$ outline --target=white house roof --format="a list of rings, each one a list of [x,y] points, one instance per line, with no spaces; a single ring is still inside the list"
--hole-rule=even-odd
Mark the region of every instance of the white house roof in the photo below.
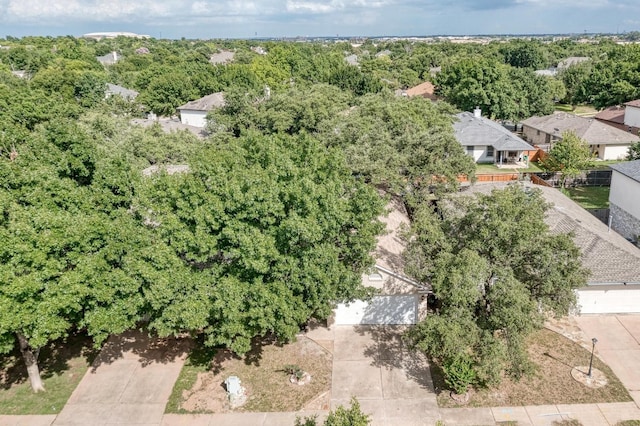
[[[534,150],[534,148],[522,139],[499,124],[491,120],[484,117],[475,117],[473,113],[463,112],[456,115],[457,119],[453,125],[456,138],[463,146],[492,146],[495,150],[502,151],[510,150],[515,151],[523,151]]]
[[[195,100],[191,101],[177,108],[179,110],[205,111],[209,111],[215,108],[223,107],[225,105],[224,94],[223,92],[217,92]]]
[[[621,145],[633,143],[640,141],[640,138],[632,133],[622,130],[592,118],[581,117],[573,114],[563,113],[557,113],[541,117],[535,116],[522,121],[522,124],[545,133],[560,136],[566,131],[574,131],[576,135],[585,141],[590,145]]]
[[[554,188],[539,186],[529,183],[521,183],[526,187],[540,189],[546,201],[551,203],[552,207],[547,212],[545,219],[552,233],[572,233],[572,239],[582,252],[582,265],[592,272],[588,280],[589,285],[640,284],[640,249],[614,231],[610,231],[606,225],[558,190]],[[468,187],[468,191],[488,194],[494,189],[502,189],[510,184],[505,182],[478,184]]]
[[[234,59],[235,53],[236,52],[230,51],[220,51],[220,52],[212,54],[210,57],[209,62],[212,64],[223,64],[229,62],[230,62]]]
[[[618,163],[608,166],[615,171],[620,173],[640,183],[640,160],[631,161]]]

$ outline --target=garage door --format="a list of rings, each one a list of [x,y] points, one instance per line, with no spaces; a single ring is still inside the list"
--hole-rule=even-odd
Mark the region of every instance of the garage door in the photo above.
[[[414,295],[390,295],[388,296],[375,296],[369,301],[365,301],[357,300],[348,304],[339,304],[335,312],[335,325],[347,325],[368,324],[372,325],[379,324],[415,324],[417,316],[417,306],[418,296]]]
[[[593,290],[578,290],[578,303],[580,307],[580,313],[584,314],[607,313],[640,313],[640,289],[628,288],[627,289]]]

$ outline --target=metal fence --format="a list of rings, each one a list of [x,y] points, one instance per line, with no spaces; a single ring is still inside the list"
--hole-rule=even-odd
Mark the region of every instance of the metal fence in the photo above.
[[[586,209],[586,210],[597,218],[602,222],[608,225],[610,211],[609,207],[604,209]]]
[[[610,170],[589,170],[584,172],[580,176],[573,178],[567,178],[566,183],[567,186],[610,186],[612,171]],[[561,177],[560,173],[548,173],[542,172],[532,174],[543,180],[552,186],[557,187],[561,186]]]

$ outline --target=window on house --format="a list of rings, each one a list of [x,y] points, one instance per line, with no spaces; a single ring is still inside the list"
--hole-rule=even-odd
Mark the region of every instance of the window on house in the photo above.
[[[540,130],[537,130],[537,134],[539,137],[540,133]]]
[[[474,147],[472,146],[467,146],[467,154],[471,156],[474,156]]]
[[[486,153],[486,157],[491,158],[495,157],[494,156],[494,147],[488,145]]]

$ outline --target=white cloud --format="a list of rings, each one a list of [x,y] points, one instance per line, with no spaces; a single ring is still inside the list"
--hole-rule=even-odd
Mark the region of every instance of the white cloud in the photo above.
[[[286,5],[286,10],[290,12],[299,12],[316,14],[317,13],[329,13],[352,9],[357,9],[378,8],[390,4],[390,0],[330,0],[326,1],[292,0],[287,0]]]

